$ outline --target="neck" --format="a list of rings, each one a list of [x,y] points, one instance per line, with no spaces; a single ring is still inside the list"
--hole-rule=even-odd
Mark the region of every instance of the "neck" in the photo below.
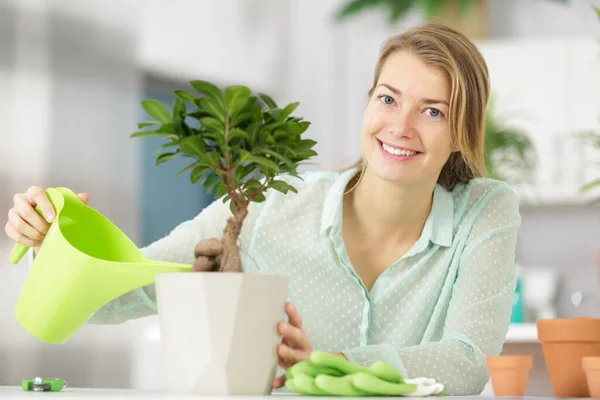
[[[357,229],[370,242],[389,242],[400,243],[410,240],[417,240],[421,233],[431,208],[433,196],[433,192],[436,182],[407,186],[383,180],[372,174],[367,167],[361,182],[344,198],[344,222],[349,224],[353,229]],[[352,181],[348,187],[353,187],[357,181]]]

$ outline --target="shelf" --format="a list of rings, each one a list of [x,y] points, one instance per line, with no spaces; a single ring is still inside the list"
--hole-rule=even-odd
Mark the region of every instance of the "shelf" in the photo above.
[[[506,338],[506,343],[534,343],[538,342],[537,335],[537,328],[535,323],[524,323],[520,324],[511,324],[508,332]]]

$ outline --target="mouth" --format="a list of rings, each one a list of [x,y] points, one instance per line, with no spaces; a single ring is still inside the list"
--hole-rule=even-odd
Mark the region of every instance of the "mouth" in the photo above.
[[[385,157],[394,159],[399,160],[408,160],[413,159],[424,153],[419,151],[402,147],[397,146],[393,146],[389,144],[385,143],[378,139],[377,138],[378,146]]]

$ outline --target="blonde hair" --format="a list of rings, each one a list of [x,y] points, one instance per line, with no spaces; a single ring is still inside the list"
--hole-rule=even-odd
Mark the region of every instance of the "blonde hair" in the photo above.
[[[468,182],[471,178],[487,176],[484,155],[484,141],[485,115],[490,89],[489,76],[487,66],[480,52],[470,40],[458,31],[438,23],[428,23],[391,37],[383,43],[375,69],[373,83],[369,93],[370,97],[377,85],[383,66],[390,55],[400,51],[407,51],[421,58],[426,64],[441,68],[447,72],[451,82],[451,91],[448,117],[452,144],[458,151],[452,153],[441,172],[437,182],[450,191],[459,182]],[[366,165],[362,158],[351,167],[360,167],[360,182]]]

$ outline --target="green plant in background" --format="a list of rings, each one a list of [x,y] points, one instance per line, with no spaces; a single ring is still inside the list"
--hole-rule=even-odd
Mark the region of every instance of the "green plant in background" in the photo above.
[[[582,139],[586,140],[591,146],[597,149],[600,149],[600,133],[594,132],[590,132],[579,135]],[[600,186],[600,178],[596,178],[586,183],[580,188],[580,193],[584,193],[588,192],[597,187]]]
[[[219,246],[223,252],[218,258],[203,264],[214,270],[230,272],[242,272],[237,240],[250,203],[265,201],[264,191],[271,189],[285,193],[298,191],[284,180],[276,179],[280,173],[298,177],[297,168],[305,161],[318,154],[312,148],[317,142],[301,137],[311,123],[291,115],[300,103],[294,102],[281,109],[270,96],[261,93],[254,97],[249,88],[240,85],[230,86],[222,91],[210,82],[197,80],[189,82],[195,93],[179,90],[175,91],[176,97],[170,110],[160,102],[153,100],[142,100],[142,108],[155,120],[138,123],[138,128],[144,130],[134,133],[130,137],[162,136],[167,141],[157,151],[156,165],[180,156],[189,158],[192,162],[176,174],[189,170],[192,184],[201,183],[206,191],[213,192],[225,202],[229,201],[232,215],[227,221],[220,243],[208,242],[206,246]],[[190,120],[198,127],[191,126]],[[264,177],[260,180],[257,173]]]
[[[592,147],[597,148],[595,149],[600,149],[600,133],[596,132],[588,132],[580,135],[583,139],[588,141]],[[600,185],[600,178],[597,178],[583,185],[580,189],[581,193],[589,192],[590,190],[594,189]],[[600,21],[600,7],[594,7],[595,13]],[[600,200],[600,199],[597,199],[596,202]]]
[[[335,16],[337,21],[340,21],[372,9],[386,9],[390,24],[395,24],[413,9],[418,8],[423,13],[424,17],[428,20],[440,15],[444,8],[451,3],[457,3],[457,13],[460,18],[468,14],[474,0],[350,0],[339,8]],[[558,3],[568,3],[569,0],[549,0]]]
[[[536,166],[536,156],[534,146],[527,134],[521,130],[508,126],[502,118],[500,118],[496,109],[495,97],[491,96],[486,112],[485,135],[485,164],[490,178],[502,180],[512,184],[519,183],[530,182]]]

